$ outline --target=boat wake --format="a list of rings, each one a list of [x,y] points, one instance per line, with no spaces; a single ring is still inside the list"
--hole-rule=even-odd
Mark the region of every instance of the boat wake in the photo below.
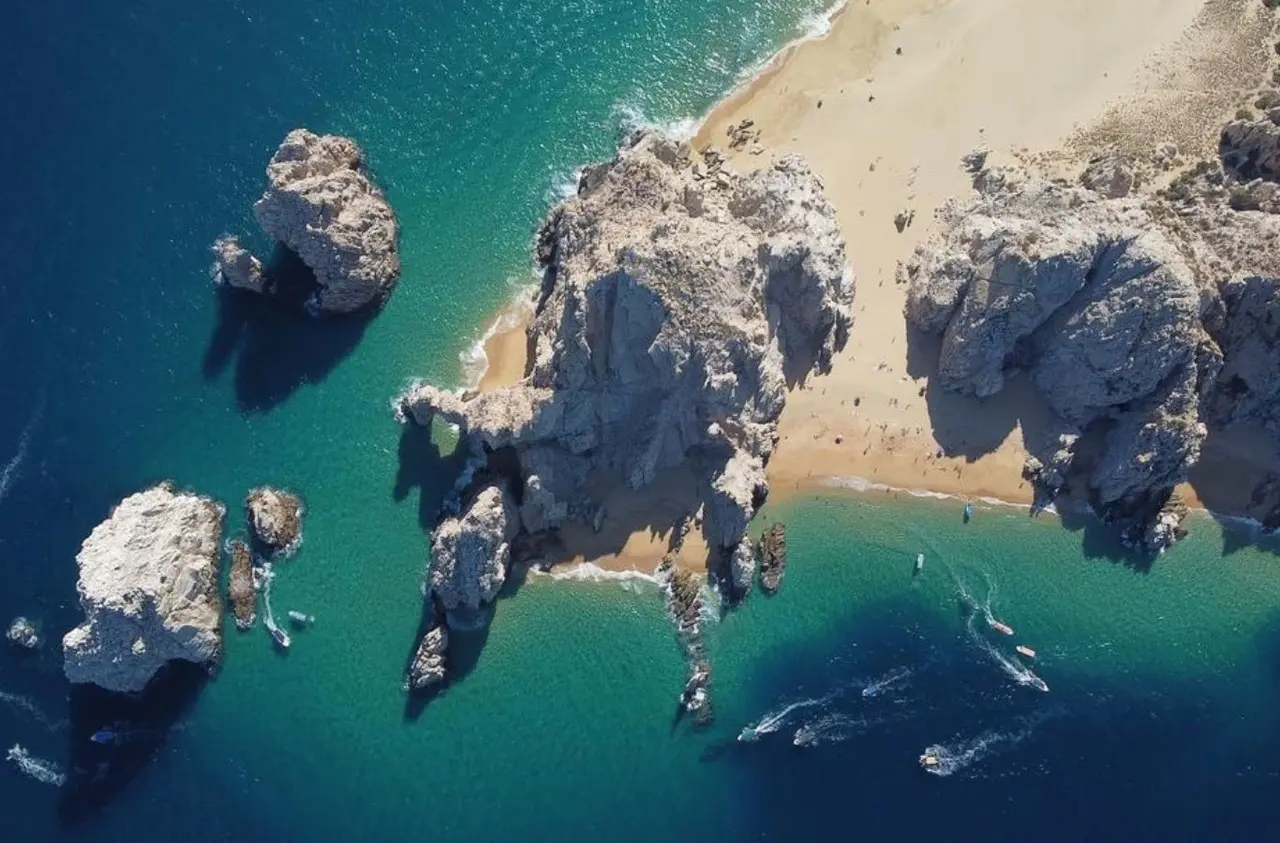
[[[1045,681],[1014,658],[1006,654],[997,648],[975,628],[973,615],[966,622],[966,629],[971,641],[993,661],[1005,674],[1019,685],[1030,687],[1042,692],[1049,692],[1049,687]]]
[[[51,732],[56,731],[61,724],[56,722],[37,706],[30,698],[0,690],[0,701],[30,717]]]
[[[1005,751],[1030,737],[1039,724],[1052,717],[1063,713],[1061,708],[1053,711],[1037,713],[1022,720],[1019,728],[1007,731],[989,730],[971,739],[958,739],[946,744],[937,744],[927,747],[922,755],[937,758],[937,764],[923,768],[931,774],[944,777],[952,775],[994,754]]]
[[[841,742],[870,727],[886,722],[885,718],[851,718],[838,712],[819,717],[812,721],[804,724],[796,730],[793,736],[793,746],[809,748],[821,745]]]
[[[20,771],[39,782],[57,787],[61,787],[66,782],[66,776],[58,765],[45,759],[31,756],[23,746],[15,744],[7,753],[7,759],[15,763]]]
[[[4,500],[21,474],[21,468],[27,457],[31,438],[43,417],[46,401],[46,393],[42,388],[26,424],[20,436],[16,452],[0,471],[0,501]]]
[[[900,667],[892,670],[864,686],[861,693],[864,698],[878,697],[882,692],[900,687],[913,673],[912,668]]]
[[[786,726],[796,713],[827,706],[841,694],[844,689],[836,689],[823,696],[803,699],[786,705],[765,715],[756,722],[742,729],[738,737],[739,741],[751,742],[758,740],[761,736],[775,732]]]

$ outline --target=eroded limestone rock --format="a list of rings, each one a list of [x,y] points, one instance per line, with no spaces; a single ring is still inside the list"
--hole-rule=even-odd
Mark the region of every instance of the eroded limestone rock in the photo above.
[[[301,539],[303,506],[301,498],[294,493],[269,487],[260,487],[250,491],[245,500],[245,509],[248,522],[257,540],[272,550],[288,552],[295,548]]]
[[[393,210],[368,173],[361,148],[348,138],[332,135],[318,135],[304,129],[295,129],[286,136],[267,168],[269,187],[253,207],[256,220],[267,234],[297,254],[313,274],[318,288],[307,304],[315,311],[349,313],[384,301],[399,280],[398,223]],[[234,236],[224,236],[214,244],[214,279],[259,293],[275,292],[260,260],[243,248]]]
[[[74,683],[92,683],[112,692],[141,692],[158,670],[174,659],[212,666],[221,656],[221,603],[218,578],[224,508],[216,501],[163,484],[127,497],[85,540],[76,559],[79,571],[77,589],[85,620],[63,638],[64,667],[67,678]]]

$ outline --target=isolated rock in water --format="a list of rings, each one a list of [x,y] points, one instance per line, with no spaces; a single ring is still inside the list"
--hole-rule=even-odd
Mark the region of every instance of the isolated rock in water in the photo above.
[[[6,632],[6,637],[9,642],[27,649],[34,649],[39,647],[41,642],[36,629],[25,617],[19,616],[13,620]]]
[[[544,268],[540,298],[529,331],[530,375],[517,385],[465,399],[429,386],[415,386],[399,402],[403,414],[425,424],[437,413],[490,453],[502,449],[525,494],[516,527],[527,532],[555,529],[571,519],[590,524],[601,508],[588,492],[587,474],[611,475],[636,491],[650,485],[661,470],[688,463],[707,511],[702,525],[716,561],[727,565],[767,492],[765,465],[773,451],[787,387],[815,371],[825,372],[849,335],[853,281],[834,209],[823,195],[821,184],[799,157],[789,156],[749,176],[734,173],[710,150],[695,169],[688,146],[653,133],[637,133],[613,161],[586,168],[577,195],[553,209],[537,235],[537,255]]]
[[[76,559],[79,570],[77,589],[86,620],[63,638],[65,676],[74,683],[92,683],[112,692],[141,692],[156,672],[174,659],[212,666],[221,658],[221,601],[219,595],[219,566],[224,508],[213,500],[188,492],[178,492],[167,482],[121,500],[109,518],[97,526],[85,541]]]
[[[300,497],[290,492],[267,487],[253,489],[247,496],[245,502],[246,516],[250,526],[258,540],[272,549],[288,551],[295,547],[301,537],[303,505]]]
[[[778,522],[769,527],[763,534],[759,543],[759,553],[761,560],[761,587],[766,593],[773,594],[779,589],[781,580],[785,572],[786,560],[786,547],[785,524]]]
[[[344,314],[384,301],[399,279],[398,223],[393,210],[366,170],[363,151],[351,139],[333,135],[317,135],[304,129],[295,129],[288,134],[267,167],[269,187],[253,208],[257,222],[266,233],[294,252],[313,273],[318,289],[308,305],[320,311]],[[273,292],[259,260],[245,251],[233,237],[224,236],[215,243],[214,279],[259,292]]]
[[[409,672],[408,684],[411,689],[419,690],[439,684],[446,678],[446,660],[449,643],[448,631],[442,612],[433,612],[432,621],[417,648]]]
[[[1177,246],[1138,199],[1108,199],[1093,190],[1059,185],[1009,170],[974,179],[980,195],[966,203],[951,202],[941,210],[941,236],[920,247],[903,269],[909,284],[906,319],[921,331],[943,334],[935,384],[945,389],[986,397],[998,392],[1011,372],[1025,371],[1066,426],[1082,429],[1103,419],[1113,423],[1089,485],[1102,510],[1137,511],[1153,490],[1166,490],[1185,479],[1208,432],[1199,421],[1200,399],[1215,379],[1222,355],[1200,321],[1204,291]],[[1055,464],[1054,475],[1036,478],[1056,486],[1065,466]]]
[[[429,574],[430,590],[448,612],[450,623],[463,627],[471,625],[479,618],[482,608],[495,598],[505,582],[512,540],[519,528],[518,510],[510,493],[500,485],[490,484],[479,490],[463,508],[460,515],[445,518],[436,528],[432,537],[432,561]]]
[[[248,546],[244,541],[237,540],[230,542],[231,565],[229,583],[229,595],[238,628],[243,630],[252,627],[256,618],[256,599],[257,593],[254,577],[252,555]]]
[[[229,285],[260,294],[266,292],[267,280],[261,261],[241,245],[238,238],[232,235],[225,235],[216,240],[212,248],[214,259],[212,274],[215,283]]]

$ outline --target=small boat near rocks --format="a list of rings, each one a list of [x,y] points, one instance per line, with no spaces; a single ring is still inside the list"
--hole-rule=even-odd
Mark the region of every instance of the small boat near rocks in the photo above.
[[[1015,651],[1020,655],[1030,659],[1035,659],[1037,656],[1035,650],[1025,645],[1019,645],[1015,646]]]
[[[920,552],[917,556],[914,568],[914,573],[919,574],[923,569],[925,562],[925,555]]]
[[[919,762],[920,766],[927,769],[936,767],[939,765],[940,761],[937,755],[928,753],[924,753],[919,758]]]

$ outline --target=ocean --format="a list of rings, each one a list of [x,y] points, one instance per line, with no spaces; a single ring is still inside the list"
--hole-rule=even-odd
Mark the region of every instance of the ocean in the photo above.
[[[530,282],[530,232],[581,164],[610,155],[625,128],[656,123],[681,131],[785,42],[821,27],[822,3],[803,0],[456,2],[90,3],[57,0],[8,8],[0,38],[0,147],[10,199],[0,227],[6,260],[0,295],[0,620],[27,615],[47,639],[37,654],[0,647],[0,750],[20,743],[35,761],[0,765],[0,840],[452,840],[779,840],[900,834],[954,840],[1170,840],[1255,838],[1279,818],[1280,586],[1274,548],[1245,526],[1196,518],[1192,537],[1146,571],[1133,567],[1087,518],[1064,527],[1013,508],[985,507],[965,526],[955,502],[834,492],[775,503],[761,517],[788,522],[791,565],[779,596],[755,596],[708,628],[717,724],[700,734],[674,716],[685,667],[656,586],[642,579],[589,581],[533,576],[508,588],[490,630],[459,643],[463,677],[426,706],[407,701],[400,685],[421,619],[425,531],[458,468],[450,438],[396,425],[389,401],[413,376],[461,386],[478,375],[477,344],[491,316]],[[299,490],[307,504],[303,547],[278,569],[273,604],[317,616],[281,656],[261,629],[229,634],[221,672],[198,690],[186,682],[143,720],[91,798],[70,798],[56,776],[103,760],[86,749],[85,729],[115,714],[101,699],[68,696],[57,639],[77,621],[74,557],[81,541],[121,497],[165,478],[228,502],[230,531],[243,531],[239,500],[265,482]],[[320,323],[216,296],[208,281],[209,243],[226,230],[264,247],[250,214],[271,152],[291,127],[350,134],[362,144],[402,223],[404,278],[375,319]],[[1015,640],[991,633],[986,610],[1016,628]],[[1040,653],[1030,668],[1011,653],[1023,641]],[[942,762],[932,775],[916,763],[930,746]],[[1027,685],[1029,668],[1051,688],[1046,694]]]

